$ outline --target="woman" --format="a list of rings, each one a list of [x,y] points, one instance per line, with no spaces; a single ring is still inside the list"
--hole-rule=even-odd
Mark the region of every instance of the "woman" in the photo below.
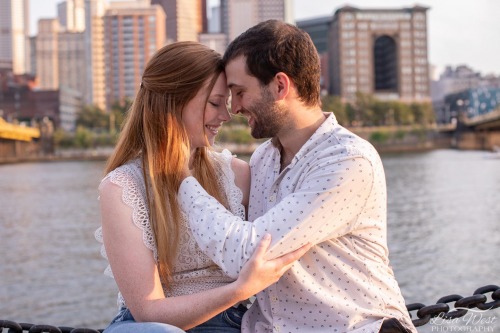
[[[235,281],[226,276],[211,260],[200,251],[177,204],[176,198],[185,164],[208,192],[234,213],[244,218],[249,186],[249,169],[246,163],[232,157],[229,152],[218,153],[209,149],[222,123],[230,118],[226,105],[229,93],[220,55],[207,47],[193,42],[180,42],[165,46],[156,53],[146,66],[139,91],[128,115],[118,143],[106,167],[107,174],[100,184],[100,196],[102,227],[96,233],[97,239],[103,241],[103,252],[109,260],[108,274],[114,277],[118,286],[120,311],[105,332],[183,332],[240,332],[241,317],[246,310],[245,300],[276,281],[307,249],[305,248],[271,261],[264,260],[263,256],[270,242],[269,237],[264,238],[249,262],[242,268],[239,278]]]

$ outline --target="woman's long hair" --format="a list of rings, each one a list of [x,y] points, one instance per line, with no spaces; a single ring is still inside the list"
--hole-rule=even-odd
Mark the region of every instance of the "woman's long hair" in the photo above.
[[[193,42],[178,42],[162,47],[149,61],[145,68],[140,89],[128,113],[116,147],[106,166],[106,173],[138,157],[142,158],[150,220],[158,252],[158,268],[163,284],[170,285],[178,244],[181,217],[177,199],[177,194],[182,180],[181,175],[187,159],[186,153],[189,149],[189,139],[182,122],[182,112],[188,102],[208,83],[209,94],[223,68],[220,54],[201,44]],[[208,192],[227,207],[227,200],[217,182],[216,167],[205,147],[196,149],[193,161],[193,174]]]

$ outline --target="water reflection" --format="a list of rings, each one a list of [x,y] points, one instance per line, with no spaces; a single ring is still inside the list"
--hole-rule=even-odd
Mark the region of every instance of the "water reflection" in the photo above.
[[[99,255],[99,246],[92,236],[99,223],[97,188],[105,162],[59,162],[0,166],[0,234],[2,238],[0,245],[0,281],[0,317],[21,322],[41,323],[62,326],[104,328],[116,311],[116,289],[112,280],[101,275],[106,263]],[[383,156],[388,186],[388,236],[391,262],[407,303],[419,302],[430,305],[443,295],[457,294],[468,297],[478,287],[488,284],[499,284],[500,269],[496,255],[500,248],[500,160],[484,159],[482,152],[463,152],[448,150],[442,150],[425,153]],[[419,332],[432,332],[432,326],[427,325],[419,328]],[[498,323],[494,330],[500,331]],[[494,310],[498,317],[500,311]]]
[[[452,294],[470,296],[477,287],[489,284],[499,284],[500,268],[496,263],[495,253],[500,249],[500,204],[500,161],[484,160],[482,152],[462,152],[450,150],[444,150],[418,154],[402,155],[388,155],[383,157],[388,186],[388,213],[390,258],[407,303],[420,302],[428,305],[434,303],[442,296]],[[432,332],[432,326],[419,327],[419,332]],[[496,330],[500,329],[497,322]]]

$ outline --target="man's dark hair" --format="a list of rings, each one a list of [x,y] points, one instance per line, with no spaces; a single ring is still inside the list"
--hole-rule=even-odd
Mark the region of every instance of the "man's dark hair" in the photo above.
[[[224,54],[223,60],[225,64],[241,55],[246,57],[246,63],[249,74],[257,78],[263,85],[267,85],[278,72],[282,72],[288,75],[293,81],[298,91],[299,97],[306,105],[311,106],[321,105],[320,96],[320,63],[318,53],[309,35],[295,26],[276,20],[269,20],[260,23],[247,30],[230,43]]]

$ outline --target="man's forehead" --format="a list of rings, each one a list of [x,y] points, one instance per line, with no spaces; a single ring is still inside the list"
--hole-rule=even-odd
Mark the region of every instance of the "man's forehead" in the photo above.
[[[225,67],[227,73],[237,72],[240,76],[242,73],[240,72],[244,72],[245,74],[249,74],[248,73],[246,66],[246,58],[242,56],[238,56],[227,63]]]
[[[246,56],[238,56],[232,60],[227,63],[226,68],[226,74],[228,82],[228,88],[248,86],[251,83],[252,79],[257,79],[251,75],[248,70],[246,62]]]

